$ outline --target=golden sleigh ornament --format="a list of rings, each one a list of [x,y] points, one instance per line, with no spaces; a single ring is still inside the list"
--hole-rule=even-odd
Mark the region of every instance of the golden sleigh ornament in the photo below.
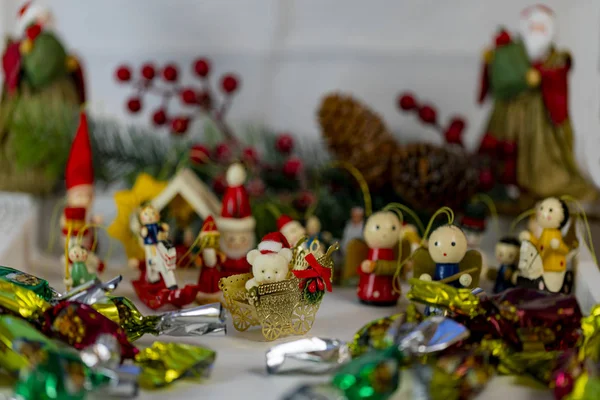
[[[304,271],[310,268],[307,259],[311,254],[322,268],[333,272],[333,261],[330,255],[340,247],[336,243],[329,247],[324,254],[320,249],[321,244],[317,240],[313,240],[309,250],[302,246],[307,238],[303,238],[294,249],[287,280],[277,282],[262,284],[249,290],[245,288],[246,282],[254,277],[252,273],[234,275],[220,280],[219,286],[223,294],[226,308],[230,311],[235,329],[239,331],[246,331],[251,327],[260,325],[265,339],[271,341],[287,335],[303,335],[311,329],[321,302],[322,296],[312,301],[307,298],[305,288],[301,288],[303,279],[297,277],[292,271]],[[329,273],[329,284],[333,274]]]

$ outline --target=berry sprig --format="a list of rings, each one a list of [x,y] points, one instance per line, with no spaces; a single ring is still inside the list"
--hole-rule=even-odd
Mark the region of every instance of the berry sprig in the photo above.
[[[430,104],[418,104],[413,93],[406,92],[399,95],[397,100],[399,109],[403,111],[417,113],[419,118],[424,124],[432,126],[441,133],[448,144],[455,144],[463,146],[462,136],[466,125],[464,118],[457,116],[452,118],[446,128],[442,127],[438,122],[437,116],[437,112],[434,106]]]
[[[152,112],[152,122],[157,126],[169,126],[173,135],[185,135],[192,121],[201,116],[209,116],[223,133],[228,143],[232,146],[237,146],[237,140],[224,119],[232,103],[232,97],[238,90],[240,86],[240,80],[235,74],[229,73],[223,75],[220,79],[220,88],[224,98],[219,104],[209,84],[209,78],[211,70],[211,62],[205,58],[199,58],[193,63],[192,68],[194,74],[200,81],[200,87],[188,86],[182,86],[179,82],[179,67],[171,62],[161,69],[157,68],[154,63],[147,63],[141,66],[139,76],[134,77],[131,68],[125,65],[119,66],[114,73],[118,82],[131,84],[135,90],[135,94],[127,100],[126,106],[128,111],[134,114],[143,110],[144,96],[152,94],[162,97],[162,103],[160,107]],[[173,98],[178,98],[183,105],[196,108],[194,112],[175,115],[169,114],[169,106]]]

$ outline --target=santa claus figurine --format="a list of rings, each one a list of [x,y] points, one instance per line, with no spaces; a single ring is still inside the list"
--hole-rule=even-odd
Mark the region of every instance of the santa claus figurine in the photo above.
[[[220,234],[217,228],[213,217],[209,216],[204,222],[199,235],[199,241],[200,253],[195,262],[196,266],[201,267],[198,283],[199,291],[196,298],[199,303],[204,304],[217,302],[220,294],[219,285],[219,281],[221,277],[221,266],[225,260],[225,254],[221,252],[219,246]]]
[[[226,257],[221,270],[223,277],[250,272],[251,266],[246,259],[246,255],[255,245],[255,230],[256,222],[251,212],[249,197],[244,184],[248,175],[241,163],[234,163],[229,168],[226,174],[227,188],[222,201],[221,217],[217,219],[217,224],[221,233],[220,246]]]
[[[281,215],[277,221],[277,227],[279,231],[283,234],[288,242],[294,248],[300,240],[307,234],[305,229],[300,222],[297,221],[286,215]],[[303,247],[306,247],[305,243]]]
[[[27,28],[36,25],[44,29],[49,29],[53,28],[53,17],[49,10],[45,7],[32,1],[28,1],[23,4],[19,10],[16,31],[17,36],[21,36],[26,34]]]
[[[73,141],[65,172],[65,181],[67,190],[66,197],[66,205],[61,220],[62,236],[65,241],[69,225],[67,221],[73,219],[70,213],[73,213],[72,209],[77,209],[76,213],[79,224],[88,225],[92,223],[98,224],[102,222],[100,217],[89,218],[94,199],[94,174],[92,160],[92,151],[89,137],[87,119],[86,115],[82,112],[80,115],[80,123],[75,137]],[[91,248],[94,240],[95,229],[87,229],[82,237],[82,245],[88,250],[95,250]],[[77,235],[72,233],[71,240]]]

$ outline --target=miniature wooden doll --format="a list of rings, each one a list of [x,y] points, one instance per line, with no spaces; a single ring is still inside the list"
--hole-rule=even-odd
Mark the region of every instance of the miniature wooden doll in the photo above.
[[[345,253],[347,248],[350,241],[354,239],[358,239],[362,238],[364,226],[364,219],[365,213],[363,207],[353,207],[351,211],[351,217],[344,229],[342,237],[341,246],[342,252]]]
[[[357,295],[360,301],[365,304],[383,306],[396,305],[400,294],[394,291],[394,275],[398,266],[396,250],[400,237],[401,222],[394,212],[388,211],[381,211],[373,214],[367,219],[363,235],[368,250],[358,268],[359,280]],[[360,242],[356,241],[354,246],[360,247]]]
[[[253,278],[247,281],[245,285],[246,289],[249,290],[262,284],[282,281],[288,278],[292,256],[292,251],[288,242],[284,235],[279,232],[273,232],[264,236],[256,249],[250,251],[247,256],[247,260],[252,266],[252,270]]]
[[[561,230],[568,223],[570,214],[568,207],[564,201],[554,197],[550,197],[543,200],[538,206],[536,213],[536,218],[537,224],[543,229],[539,238],[528,231],[521,232],[520,240],[529,240],[536,246],[541,256],[543,265],[545,271],[562,272],[566,270],[567,264],[566,257],[570,249],[564,241]]]
[[[250,273],[251,265],[247,262],[246,255],[255,245],[255,231],[256,221],[252,215],[251,210],[249,196],[244,186],[247,176],[245,169],[240,163],[234,163],[228,169],[226,174],[227,188],[222,201],[221,217],[216,220],[221,235],[220,246],[227,258],[222,266],[222,278],[237,274]]]
[[[198,287],[199,291],[196,297],[197,301],[201,303],[211,303],[217,301],[220,294],[219,285],[219,281],[221,277],[221,266],[225,259],[225,255],[220,250],[219,245],[220,235],[213,218],[210,216],[205,220],[199,235],[199,239],[200,254],[195,263],[201,268],[198,280]]]
[[[96,279],[96,275],[89,272],[86,264],[88,256],[87,250],[82,245],[72,245],[68,252],[69,260],[71,264],[70,269],[70,277],[65,279],[65,286],[68,288],[81,285],[92,280]]]
[[[288,242],[294,248],[300,240],[307,235],[306,229],[302,225],[301,223],[297,221],[286,215],[281,215],[277,221],[277,225],[278,229],[285,237]],[[306,248],[307,243],[303,242],[303,247]]]
[[[498,242],[495,249],[496,259],[499,264],[498,270],[493,270],[496,276],[495,277],[491,276],[495,281],[493,289],[493,293],[497,294],[513,287],[512,278],[518,269],[518,265],[520,246],[518,239],[511,237],[505,237]],[[492,270],[490,270],[490,275],[493,275]]]
[[[161,276],[167,288],[171,290],[177,289],[177,283],[173,272],[174,266],[172,261],[175,259],[175,249],[167,245],[161,239],[161,233],[167,234],[169,230],[169,226],[164,223],[160,223],[160,214],[152,205],[146,205],[141,210],[139,214],[139,219],[142,226],[140,231],[140,235],[143,239],[145,252],[146,264],[146,281],[149,283],[159,283]]]
[[[413,254],[414,276],[424,280],[442,281],[447,284],[457,287],[474,288],[478,286],[481,269],[481,255],[477,250],[467,250],[467,238],[461,229],[454,225],[443,225],[432,232],[429,239],[428,249],[420,248]]]
[[[421,245],[422,238],[420,237],[415,225],[409,224],[403,221],[403,225],[401,228],[401,239],[404,243],[405,240],[409,245],[411,254],[418,249]]]

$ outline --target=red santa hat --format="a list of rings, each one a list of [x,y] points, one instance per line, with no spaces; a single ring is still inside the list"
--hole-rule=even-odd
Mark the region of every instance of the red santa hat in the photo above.
[[[86,208],[80,207],[66,207],[64,210],[64,215],[66,220],[69,221],[85,221],[86,213]]]
[[[294,221],[292,218],[287,215],[281,215],[277,220],[277,227],[280,232],[287,224],[288,224]]]
[[[17,28],[20,33],[25,32],[26,28],[33,24],[37,22],[38,19],[46,14],[48,14],[48,10],[44,7],[31,1],[26,1],[21,7],[18,12]]]
[[[201,237],[214,235],[218,235],[219,233],[217,229],[216,224],[213,217],[212,216],[208,216],[205,220],[203,224],[201,229],[200,234]]]
[[[94,174],[92,160],[92,152],[88,129],[87,119],[86,115],[83,111],[80,115],[80,123],[75,137],[73,141],[66,167],[65,178],[67,190],[80,185],[92,185],[94,182]]]
[[[261,254],[267,254],[278,253],[284,248],[290,249],[290,246],[284,235],[279,232],[273,232],[264,236],[261,241],[258,245],[258,249]]]
[[[251,213],[249,196],[244,186],[246,179],[246,172],[243,166],[238,163],[234,163],[229,168],[226,175],[226,179],[228,186],[223,197],[221,215],[218,221],[218,226],[224,231],[236,231],[240,232],[253,231],[255,227],[256,222]]]

